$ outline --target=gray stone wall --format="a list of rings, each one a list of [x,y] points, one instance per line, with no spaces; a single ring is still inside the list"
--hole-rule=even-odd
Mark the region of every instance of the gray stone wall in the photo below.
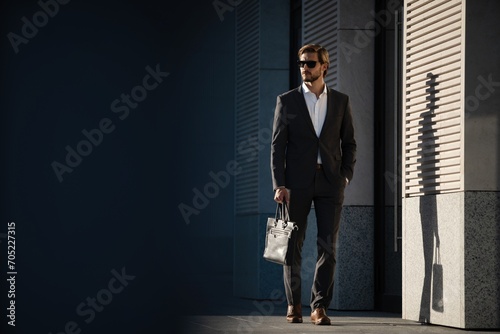
[[[373,241],[374,237],[373,220],[374,213],[372,207],[351,207],[347,206],[343,208],[337,251],[337,262],[334,285],[334,295],[330,308],[338,310],[370,310],[374,308],[373,262],[374,258]],[[317,232],[314,209],[312,209],[308,219],[308,225],[304,244],[302,272],[302,301],[304,305],[309,305],[317,254],[316,249],[316,236]]]

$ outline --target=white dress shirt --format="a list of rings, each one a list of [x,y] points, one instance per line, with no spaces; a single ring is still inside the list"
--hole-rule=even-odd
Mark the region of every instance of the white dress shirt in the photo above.
[[[317,136],[319,138],[325,119],[327,111],[327,88],[325,83],[323,91],[318,98],[315,93],[311,92],[305,83],[302,83],[303,92],[306,104]],[[321,157],[318,150],[317,164],[321,164]]]

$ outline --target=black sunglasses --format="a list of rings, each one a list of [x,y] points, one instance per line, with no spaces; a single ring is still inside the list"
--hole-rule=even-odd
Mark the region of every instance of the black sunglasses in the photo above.
[[[312,68],[316,67],[316,63],[319,61],[305,61],[297,60],[297,65],[298,63],[299,67],[304,67],[305,64],[306,66],[307,64],[308,68]]]

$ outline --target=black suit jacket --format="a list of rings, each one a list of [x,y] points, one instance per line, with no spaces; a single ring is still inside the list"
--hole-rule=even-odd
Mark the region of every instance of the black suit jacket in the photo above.
[[[271,163],[273,186],[274,190],[281,185],[291,189],[299,189],[308,187],[312,184],[316,170],[318,149],[321,156],[324,171],[329,182],[334,186],[345,186],[345,178],[352,180],[356,159],[356,144],[349,96],[332,89],[327,88],[327,111],[322,129],[318,139],[305,102],[302,86],[277,96],[277,102],[275,111],[271,149]]]

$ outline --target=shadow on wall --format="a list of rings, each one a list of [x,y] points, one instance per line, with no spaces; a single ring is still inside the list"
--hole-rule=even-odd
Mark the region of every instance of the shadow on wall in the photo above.
[[[434,311],[440,312],[444,312],[443,295],[443,269],[441,264],[439,248],[440,248],[440,242],[438,230],[436,195],[439,191],[438,172],[439,168],[438,164],[439,160],[436,156],[436,149],[439,145],[436,141],[435,132],[438,130],[433,128],[436,107],[436,102],[440,99],[436,97],[438,83],[437,81],[438,75],[432,73],[428,73],[426,82],[428,95],[426,99],[428,102],[426,109],[421,115],[421,124],[419,140],[422,142],[419,145],[419,175],[421,187],[419,191],[423,194],[420,198],[420,217],[422,228],[423,248],[425,272],[424,281],[422,289],[419,321],[423,323],[430,322],[431,306]]]

